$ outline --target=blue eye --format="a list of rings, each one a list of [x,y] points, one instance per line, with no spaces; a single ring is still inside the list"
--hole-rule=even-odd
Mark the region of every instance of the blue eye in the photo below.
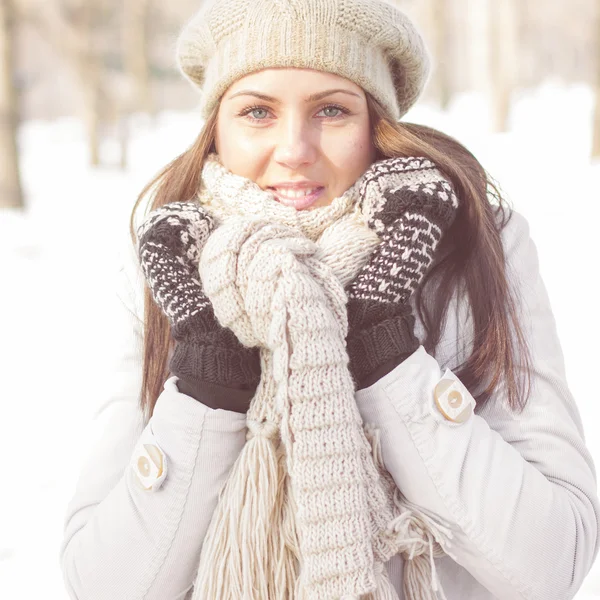
[[[335,106],[331,105],[333,106],[328,106],[324,108],[323,108],[321,112],[330,111],[337,111],[341,113],[342,111],[343,110],[339,107]],[[335,115],[325,115],[329,118],[335,118],[339,116],[339,114]]]
[[[264,107],[260,106],[250,106],[241,111],[238,115],[240,117],[247,117],[249,121],[255,122],[264,121],[268,113],[268,109]],[[266,113],[262,116],[257,116],[256,113]]]
[[[261,113],[259,112],[266,113],[267,113],[266,109],[262,108],[255,108],[253,109],[248,112],[253,113],[253,118],[257,120],[261,120],[261,117],[256,115],[255,113]],[[266,114],[262,117],[262,118],[266,117]]]

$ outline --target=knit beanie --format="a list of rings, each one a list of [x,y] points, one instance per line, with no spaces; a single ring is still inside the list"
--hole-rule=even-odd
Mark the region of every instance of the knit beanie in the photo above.
[[[253,72],[275,67],[312,69],[336,74],[352,81],[379,101],[394,120],[400,119],[418,99],[428,79],[430,60],[422,37],[410,19],[390,0],[205,0],[197,14],[184,26],[177,43],[177,63],[184,76],[202,91],[201,114],[206,119],[226,90],[237,80]]]

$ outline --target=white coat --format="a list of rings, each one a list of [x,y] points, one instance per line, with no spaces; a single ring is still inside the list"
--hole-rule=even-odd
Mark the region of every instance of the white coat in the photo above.
[[[455,378],[452,371],[470,351],[472,341],[466,301],[462,297],[453,303],[435,359],[421,348],[372,387],[356,392],[356,401],[364,420],[380,426],[384,464],[408,500],[452,526],[454,559],[447,556],[434,560],[447,600],[569,600],[577,593],[598,552],[600,513],[594,462],[586,446],[580,414],[566,383],[563,357],[545,287],[540,277],[537,254],[526,220],[516,212],[502,234],[511,279],[520,295],[521,318],[533,359],[532,392],[523,414],[510,412],[500,391],[482,409],[460,424],[446,420],[435,403],[433,390],[441,378]],[[123,352],[110,376],[116,387],[96,419],[103,434],[85,462],[66,514],[60,557],[66,589],[73,600],[181,600],[190,599],[203,539],[216,504],[218,493],[245,442],[245,415],[223,410],[214,410],[178,392],[174,376],[167,381],[149,423],[143,423],[138,403],[141,375],[141,320],[143,279],[132,246],[120,274],[121,331]],[[401,599],[403,559],[397,555],[386,565]],[[472,400],[468,390],[458,381],[465,402]],[[423,340],[423,324],[417,319],[417,336]],[[162,474],[151,457],[164,461]]]

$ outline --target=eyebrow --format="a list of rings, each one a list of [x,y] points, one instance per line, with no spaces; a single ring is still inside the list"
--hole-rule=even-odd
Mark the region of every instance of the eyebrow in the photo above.
[[[305,100],[306,103],[314,102],[336,93],[342,93],[360,98],[359,94],[343,89],[333,89],[310,95]],[[248,95],[256,97],[264,101],[276,104],[282,103],[277,99],[271,96],[252,90],[243,90],[230,96],[227,100],[230,100],[238,96],[244,95]]]

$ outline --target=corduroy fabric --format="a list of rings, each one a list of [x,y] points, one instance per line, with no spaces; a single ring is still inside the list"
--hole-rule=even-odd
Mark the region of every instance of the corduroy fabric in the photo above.
[[[333,73],[349,79],[374,96],[396,121],[405,114],[421,94],[430,73],[430,59],[422,37],[410,19],[398,8],[385,0],[207,0],[180,33],[177,45],[177,63],[183,75],[202,91],[201,113],[205,119],[222,95],[235,81],[248,74],[268,68],[285,67],[307,68]]]

